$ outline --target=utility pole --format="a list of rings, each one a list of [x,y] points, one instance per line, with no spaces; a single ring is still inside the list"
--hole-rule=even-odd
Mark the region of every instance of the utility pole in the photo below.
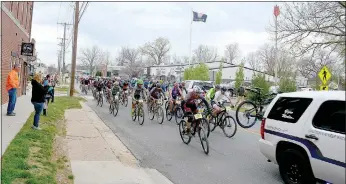
[[[64,73],[66,71],[65,64],[65,56],[66,42],[67,38],[66,40],[66,27],[70,25],[73,25],[68,23],[64,22],[66,23],[57,23],[63,25],[64,27],[64,32],[62,40],[63,42],[63,51],[62,49],[63,55],[62,54],[63,63],[62,72]]]
[[[76,64],[77,46],[78,29],[79,17],[79,3],[80,2],[76,1],[75,9],[74,26],[74,32],[72,50],[72,66],[71,71],[70,94],[71,98],[73,96],[74,90],[75,74]]]

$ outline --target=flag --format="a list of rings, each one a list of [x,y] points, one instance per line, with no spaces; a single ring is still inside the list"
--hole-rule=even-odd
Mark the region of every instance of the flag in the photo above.
[[[275,6],[274,9],[274,15],[277,17],[280,13],[280,11],[279,6]]]
[[[193,21],[199,22],[198,21],[206,22],[207,16],[206,14],[195,12],[193,10]]]

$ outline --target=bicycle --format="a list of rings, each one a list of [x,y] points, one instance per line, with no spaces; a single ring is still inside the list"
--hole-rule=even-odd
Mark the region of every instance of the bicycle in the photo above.
[[[98,106],[102,107],[103,103],[103,94],[102,93],[104,92],[100,91],[98,93],[97,102],[97,106]]]
[[[125,92],[124,90],[120,96],[120,100],[121,104],[125,106],[126,108],[128,104],[128,96],[127,95],[128,91],[126,90]]]
[[[234,118],[227,112],[233,109],[229,106],[227,106],[223,105],[228,103],[229,102],[224,102],[219,106],[223,109],[215,116],[214,116],[210,113],[206,113],[206,116],[209,121],[209,124],[211,128],[211,132],[213,132],[216,128],[218,126],[220,127],[226,137],[230,138],[234,136],[236,134],[237,130],[237,124]],[[229,134],[226,130],[226,128],[230,128],[230,132]],[[232,132],[232,130],[234,126],[234,130]]]
[[[175,101],[175,103],[173,107],[172,108],[173,111],[171,112],[170,113],[169,106],[168,104],[165,108],[166,110],[166,117],[168,121],[172,121],[171,120],[174,114],[175,120],[177,125],[179,125],[180,119],[182,119],[182,118],[184,114],[183,110],[182,109],[180,103],[181,105],[181,99],[179,98],[178,97]]]
[[[207,134],[204,126],[202,125],[208,125],[207,119],[205,119],[201,113],[193,114],[191,113],[193,112],[189,112],[186,114],[184,114],[183,118],[187,117],[193,119],[191,123],[190,131],[192,136],[191,136],[187,135],[185,131],[187,127],[186,127],[187,122],[183,119],[181,120],[179,124],[179,128],[180,136],[182,140],[185,144],[189,144],[191,141],[193,135],[194,137],[197,131],[201,142],[201,143],[204,153],[208,155],[209,153],[209,143]]]
[[[139,99],[141,100],[136,100],[134,111],[132,115],[132,120],[135,121],[137,119],[140,125],[143,125],[144,121],[144,113],[143,106],[144,100],[143,100]],[[140,121],[140,116],[143,119],[141,120]]]
[[[154,99],[154,101],[152,105],[148,107],[149,111],[148,116],[149,114],[149,119],[151,120],[155,119],[154,118],[156,114],[157,122],[158,120],[159,124],[162,124],[164,119],[164,111],[162,107],[162,99]],[[161,116],[161,120],[160,118]]]
[[[115,116],[117,116],[119,109],[119,93],[118,93],[113,97],[112,98],[109,109],[111,115],[112,114],[113,114],[115,118]]]
[[[246,100],[240,103],[237,108],[236,111],[236,119],[238,124],[243,128],[249,128],[253,126],[256,122],[257,120],[261,120],[263,117],[264,112],[263,111],[264,105],[268,105],[275,97],[274,95],[278,95],[275,93],[269,94],[262,96],[261,92],[262,88],[253,87],[255,88],[246,88],[246,90],[248,90],[254,93],[255,93],[255,99],[254,101],[250,100]],[[240,121],[240,117],[241,117],[240,113],[242,113],[242,115],[245,120],[247,119],[247,123],[241,123]],[[254,116],[254,121],[250,123],[250,118]],[[247,107],[251,107],[248,110]]]
[[[88,92],[87,89],[87,85],[83,85],[82,88],[82,94],[83,92],[86,96]]]

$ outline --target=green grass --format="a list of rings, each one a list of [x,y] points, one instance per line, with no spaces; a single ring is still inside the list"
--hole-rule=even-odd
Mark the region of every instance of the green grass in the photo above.
[[[67,93],[67,92],[69,89],[69,87],[64,87],[66,86],[62,87],[56,87],[53,89],[57,92],[62,92]],[[78,91],[74,90],[74,93],[78,93]]]
[[[66,109],[77,108],[81,108],[79,101],[83,101],[83,99],[78,97],[55,97],[55,103],[49,104],[48,112],[48,116],[40,116],[40,126],[43,130],[35,130],[31,129],[34,113],[32,113],[22,128],[9,145],[2,158],[2,170],[1,183],[6,184],[18,183],[35,184],[51,184],[58,183],[55,181],[58,163],[52,161],[54,137],[57,133],[56,123],[64,118],[64,112]]]
[[[73,175],[69,175],[68,178],[68,179],[73,180],[74,178],[74,176]]]

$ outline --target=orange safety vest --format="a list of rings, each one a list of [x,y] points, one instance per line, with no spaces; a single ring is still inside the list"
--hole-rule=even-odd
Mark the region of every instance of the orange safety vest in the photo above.
[[[17,72],[14,70],[12,70],[8,75],[6,85],[6,90],[8,91],[13,88],[18,88],[19,86],[19,81],[18,72]]]

